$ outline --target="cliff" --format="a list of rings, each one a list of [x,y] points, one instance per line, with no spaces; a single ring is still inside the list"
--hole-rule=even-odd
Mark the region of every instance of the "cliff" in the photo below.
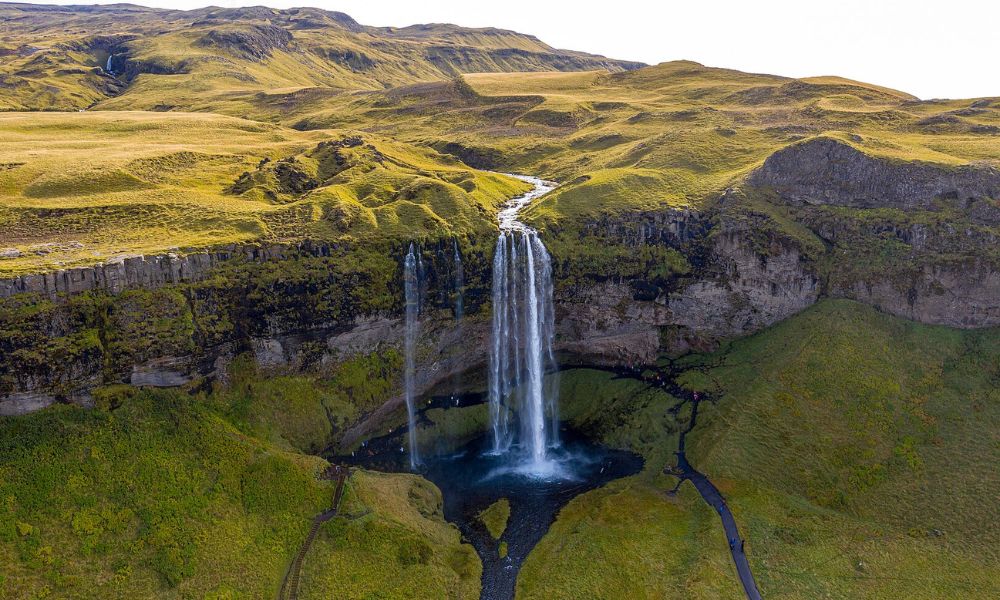
[[[730,190],[700,211],[688,208],[624,212],[587,221],[581,228],[552,231],[545,238],[553,257],[557,319],[556,348],[565,364],[648,364],[662,354],[712,349],[721,341],[755,332],[793,315],[826,296],[851,298],[917,321],[969,328],[1000,324],[1000,262],[990,248],[996,240],[995,168],[978,166],[951,170],[939,166],[902,164],[870,157],[837,140],[819,139],[779,151],[748,177],[746,184]],[[238,354],[249,353],[264,372],[330,372],[338,366],[401,347],[401,264],[404,248],[391,243],[353,248],[305,243],[297,246],[238,246],[181,256],[136,257],[97,267],[26,276],[0,283],[0,347],[7,359],[0,370],[0,413],[28,412],[57,401],[88,402],[91,388],[119,383],[148,386],[174,386],[226,379],[227,365]],[[418,394],[432,390],[487,363],[492,239],[466,240],[460,247],[465,274],[465,318],[455,320],[453,239],[426,240],[421,247],[426,267],[418,365]],[[401,419],[400,373],[383,373],[391,392],[337,434],[346,446]],[[468,386],[482,385],[482,376],[465,378]]]

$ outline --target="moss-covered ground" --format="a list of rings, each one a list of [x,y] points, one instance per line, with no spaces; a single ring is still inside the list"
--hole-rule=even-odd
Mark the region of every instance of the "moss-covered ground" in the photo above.
[[[352,477],[351,490],[341,507],[346,517],[332,520],[324,524],[305,563],[299,595],[304,599],[323,599],[332,597],[356,600],[375,598],[397,599],[420,598],[469,599],[479,598],[481,565],[472,546],[461,543],[459,531],[443,520],[441,492],[426,480],[414,475],[393,475],[371,472],[356,472]]]
[[[510,515],[510,501],[506,498],[501,498],[482,511],[479,515],[479,519],[487,528],[493,538],[498,540],[503,534],[506,529]]]
[[[331,506],[333,484],[317,479],[327,462],[294,450],[293,445],[308,445],[310,431],[294,425],[316,421],[300,417],[311,410],[307,394],[293,398],[305,382],[282,380],[267,383],[253,395],[260,421],[234,426],[228,396],[198,397],[175,391],[140,391],[124,386],[100,392],[95,410],[62,405],[26,416],[0,419],[0,598],[275,598],[287,567],[305,537],[312,517]],[[440,512],[440,494],[432,485],[412,476],[379,475],[356,471],[349,483],[345,510],[358,518],[328,522],[306,565],[334,574],[335,584],[304,579],[318,597],[329,597],[331,590],[344,591],[336,597],[361,598],[394,580],[401,590],[434,590],[433,597],[469,598],[478,588],[479,562],[470,546],[460,544],[458,531],[444,522]],[[289,415],[279,416],[272,409],[275,394],[280,394]]]
[[[1000,591],[997,514],[1000,407],[996,384],[1000,375],[1000,338],[995,330],[965,331],[915,324],[852,302],[830,300],[761,333],[736,342],[714,354],[682,359],[679,383],[712,396],[713,402],[702,402],[697,426],[688,438],[688,459],[717,485],[727,499],[743,533],[752,567],[764,597],[893,598],[993,598]],[[563,394],[586,393],[589,400],[576,409],[569,399],[566,416],[597,432],[606,442],[640,451],[649,461],[644,473],[573,499],[528,559],[519,578],[519,598],[618,597],[621,589],[631,597],[740,598],[741,594],[718,518],[687,483],[675,498],[666,494],[675,479],[658,473],[676,448],[676,429],[686,423],[687,408],[674,415],[666,413],[675,399],[632,380],[617,380],[606,372],[573,370],[563,373]]]

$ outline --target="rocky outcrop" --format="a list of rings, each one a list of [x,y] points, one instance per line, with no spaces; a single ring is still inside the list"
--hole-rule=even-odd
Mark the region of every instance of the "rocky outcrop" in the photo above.
[[[688,330],[692,336],[713,340],[740,336],[762,329],[799,312],[817,301],[820,295],[820,283],[813,266],[808,264],[795,246],[774,240],[768,254],[757,253],[746,236],[736,230],[716,235],[711,244],[711,266],[708,270],[709,276],[698,278],[669,296],[668,305],[673,316],[672,322]]]
[[[248,27],[232,29],[209,30],[197,43],[201,46],[220,49],[228,52],[240,58],[256,62],[262,62],[272,56],[273,51],[287,49],[293,38],[291,33],[283,28],[272,25],[254,25]]]
[[[556,300],[557,335],[555,349],[565,355],[564,360],[613,365],[638,363],[643,364],[654,361],[660,350],[659,329],[672,323],[672,314],[663,301],[636,301],[631,284],[607,281],[560,291]]]
[[[971,260],[956,264],[928,264],[901,280],[885,278],[860,281],[834,287],[830,291],[830,295],[852,299],[869,304],[886,312],[920,322],[962,328],[975,328],[1000,325],[1000,269],[983,261]]]
[[[822,137],[795,144],[773,153],[749,178],[748,182],[751,186],[773,188],[784,201],[795,204],[826,205],[860,208],[896,208],[908,211],[934,209],[936,201],[945,201],[963,209],[980,203],[981,219],[992,224],[1000,224],[1000,208],[985,199],[1000,199],[1000,170],[990,165],[973,165],[949,166],[913,161],[899,161],[871,156],[840,140]]]
[[[146,256],[138,255],[113,258],[102,264],[89,267],[80,267],[0,279],[0,298],[7,298],[19,294],[38,294],[54,300],[60,295],[71,295],[100,290],[116,294],[128,289],[157,289],[168,285],[202,280],[215,268],[229,261],[261,262],[279,260],[294,252],[306,252],[315,256],[325,256],[339,246],[305,243],[292,246],[282,245],[263,246],[255,245],[229,245],[212,250],[181,255],[176,253]]]

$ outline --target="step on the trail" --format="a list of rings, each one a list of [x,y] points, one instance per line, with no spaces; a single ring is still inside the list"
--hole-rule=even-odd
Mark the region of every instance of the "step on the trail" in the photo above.
[[[297,600],[302,566],[305,558],[323,523],[337,516],[347,480],[350,475],[350,468],[340,465],[330,465],[319,478],[337,481],[332,503],[331,509],[323,512],[313,518],[311,527],[304,541],[290,567],[279,593],[279,600]]]

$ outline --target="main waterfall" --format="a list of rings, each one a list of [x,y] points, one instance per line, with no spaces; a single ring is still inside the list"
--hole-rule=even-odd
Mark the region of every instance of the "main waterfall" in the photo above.
[[[535,230],[518,220],[518,212],[536,198],[552,190],[555,185],[534,177],[514,176],[533,185],[533,190],[509,202],[499,213],[500,234],[496,246],[493,265],[492,343],[490,351],[489,401],[494,453],[505,454],[516,448],[526,461],[525,467],[529,472],[541,474],[549,472],[547,454],[549,446],[558,444],[557,392],[553,377],[546,386],[545,373],[555,367],[552,343],[554,335],[554,319],[551,260],[547,250]],[[515,439],[512,422],[516,419],[520,427],[520,439]]]
[[[415,402],[415,363],[416,341],[419,331],[419,316],[421,308],[421,284],[423,273],[423,263],[415,246],[412,242],[404,261],[405,319],[404,328],[404,359],[405,363],[404,382],[404,391],[408,420],[408,434],[410,467],[414,470],[421,462],[417,442]]]

